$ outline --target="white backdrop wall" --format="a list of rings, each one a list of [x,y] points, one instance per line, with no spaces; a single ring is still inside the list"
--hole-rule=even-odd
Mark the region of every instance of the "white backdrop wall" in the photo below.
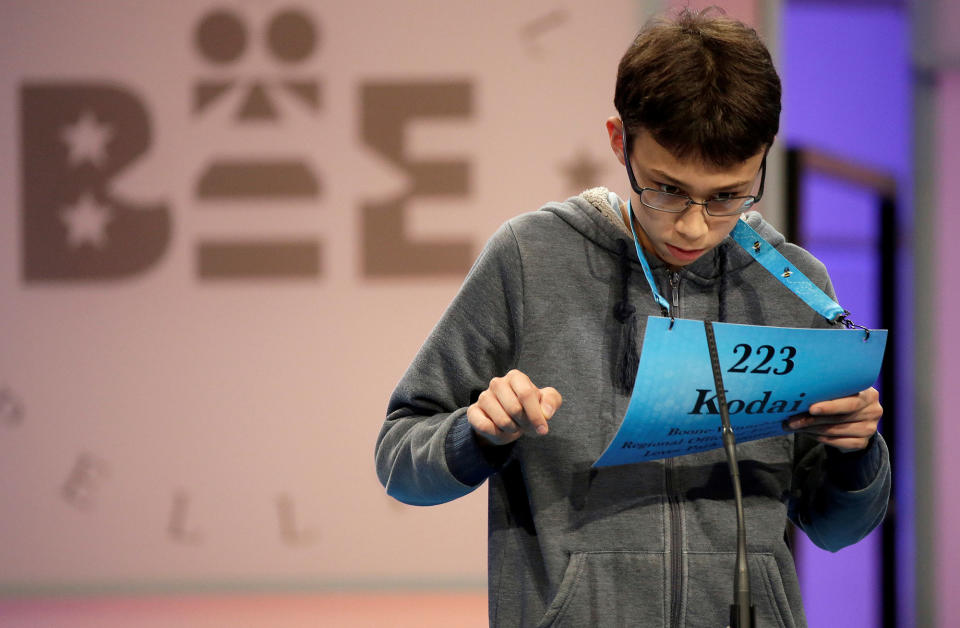
[[[607,147],[603,122],[611,114],[616,62],[637,28],[638,10],[630,0],[583,3],[483,1],[181,2],[7,0],[0,9],[0,510],[0,593],[343,587],[483,585],[485,574],[485,490],[440,508],[407,508],[386,497],[373,472],[373,446],[390,392],[487,237],[508,217],[599,183],[623,192],[618,165]]]

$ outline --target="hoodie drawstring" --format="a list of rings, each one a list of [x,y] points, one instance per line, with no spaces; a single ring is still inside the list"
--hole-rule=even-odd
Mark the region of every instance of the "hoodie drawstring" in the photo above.
[[[727,278],[725,273],[726,259],[726,246],[722,242],[718,248],[716,260],[718,268],[719,279],[718,296],[718,322],[726,322],[726,284]]]
[[[619,343],[621,350],[618,358],[614,385],[623,393],[632,393],[639,361],[636,343],[636,307],[629,302],[629,285],[631,270],[627,246],[627,241],[620,239],[618,243],[621,289],[621,300],[616,303],[613,310],[615,318],[621,325]]]

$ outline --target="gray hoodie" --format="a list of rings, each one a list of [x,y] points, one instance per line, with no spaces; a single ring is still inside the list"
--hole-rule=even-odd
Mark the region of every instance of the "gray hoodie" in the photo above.
[[[662,314],[650,294],[628,231],[606,190],[600,188],[507,221],[491,238],[461,288],[394,391],[376,447],[377,474],[391,496],[414,505],[440,504],[470,492],[489,477],[489,617],[493,626],[727,626],[736,543],[736,523],[729,475],[723,450],[615,467],[591,468],[616,431],[626,411],[646,317]],[[891,487],[887,448],[878,434],[865,451],[845,455],[806,436],[788,435],[739,444],[753,598],[759,626],[805,626],[795,566],[783,535],[788,517],[819,546],[834,551],[860,540],[882,521]],[[792,294],[728,237],[721,245],[676,273],[650,255],[654,278],[681,318],[788,327],[827,327],[828,323]],[[514,368],[526,373],[537,386],[553,386],[564,396],[545,437],[525,436],[505,447],[480,449],[466,419],[466,409],[492,380]],[[803,249],[789,243],[755,212],[744,219],[831,297],[833,290],[824,266]]]

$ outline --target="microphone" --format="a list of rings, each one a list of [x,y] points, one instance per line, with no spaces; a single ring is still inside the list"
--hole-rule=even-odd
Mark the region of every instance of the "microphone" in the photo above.
[[[733,602],[730,608],[730,623],[728,628],[753,628],[755,624],[755,609],[751,602],[751,594],[746,549],[746,533],[742,497],[742,491],[736,454],[734,433],[730,422],[713,326],[711,321],[704,321],[713,374],[717,400],[721,418],[723,447],[726,453],[733,487],[737,522],[737,549],[733,587]]]

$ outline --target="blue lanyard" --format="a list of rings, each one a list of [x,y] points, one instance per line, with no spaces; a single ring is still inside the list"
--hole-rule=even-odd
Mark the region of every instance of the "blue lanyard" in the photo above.
[[[764,268],[815,311],[830,322],[842,322],[846,327],[856,326],[845,317],[850,314],[825,293],[753,229],[745,220],[738,220],[730,236]],[[652,272],[639,243],[633,222],[632,202],[628,200],[629,220],[632,235],[639,259],[655,300],[667,315],[670,315],[670,304],[658,291]]]
[[[633,218],[632,202],[628,200],[629,215],[628,220],[639,260],[642,266],[644,273],[652,292],[655,301],[659,304],[665,315],[670,315],[670,304],[659,292],[655,283],[650,266],[643,253],[636,234]]]
[[[827,320],[833,322],[848,314],[842,307],[825,293],[743,220],[739,220],[731,233],[732,238],[762,266],[810,307]]]

